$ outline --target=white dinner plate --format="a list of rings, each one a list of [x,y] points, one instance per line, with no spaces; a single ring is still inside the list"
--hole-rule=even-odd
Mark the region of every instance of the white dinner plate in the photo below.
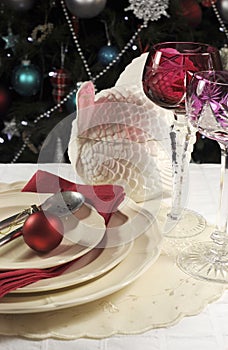
[[[51,290],[55,290],[87,282],[97,277],[106,273],[114,267],[124,259],[128,255],[131,250],[133,245],[133,241],[127,244],[120,245],[115,247],[106,248],[105,245],[108,245],[108,237],[104,236],[104,248],[98,248],[96,247],[75,261],[75,263],[71,266],[59,276],[43,279],[39,281],[18,289],[10,293],[23,293],[46,292]]]
[[[25,244],[22,236],[0,247],[0,270],[16,269],[23,268],[47,268],[68,262],[80,257],[88,252],[96,246],[102,239],[106,231],[105,223],[103,217],[92,207],[88,205],[83,205],[73,216],[73,214],[63,219],[64,223],[64,237],[60,245],[48,253],[37,253]],[[0,195],[0,220],[19,212],[33,204],[40,205],[41,199],[39,194],[23,193],[19,192],[13,194],[10,196],[4,195]]]
[[[98,299],[111,294],[123,288],[131,283],[144,273],[157,259],[160,253],[160,251],[162,236],[155,220],[146,231],[135,239],[131,252],[115,267],[107,273],[99,278],[91,281],[88,283],[79,285],[75,287],[71,287],[48,292],[28,294],[9,294],[0,300],[0,313],[10,314],[33,313],[49,311],[71,307],[84,304]],[[141,208],[139,207],[139,215],[141,215]]]

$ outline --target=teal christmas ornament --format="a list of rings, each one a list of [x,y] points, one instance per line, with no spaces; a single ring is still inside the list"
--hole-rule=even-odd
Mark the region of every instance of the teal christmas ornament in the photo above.
[[[76,95],[74,94],[72,94],[69,98],[66,103],[66,108],[69,113],[72,113],[76,111]]]
[[[80,81],[76,83],[75,93],[71,93],[71,95],[68,99],[66,103],[66,108],[69,113],[72,113],[76,111],[77,110],[77,106],[76,103],[77,99],[76,94],[79,89],[81,86],[83,82]]]
[[[99,50],[98,55],[98,59],[101,64],[105,66],[112,62],[114,60],[115,60],[119,52],[116,46],[110,45],[109,44],[104,46]]]
[[[105,30],[106,40],[107,38],[107,44],[101,48],[98,52],[98,61],[104,66],[106,66],[112,62],[115,62],[115,60],[117,57],[119,53],[119,52],[116,46],[112,45],[110,37],[107,23],[105,20],[101,20],[101,22],[103,22]]]
[[[22,61],[21,65],[17,66],[13,72],[12,75],[12,85],[14,89],[19,95],[24,96],[32,96],[37,94],[40,89],[41,83],[41,76],[40,71],[38,67],[30,63],[30,61],[26,60]]]

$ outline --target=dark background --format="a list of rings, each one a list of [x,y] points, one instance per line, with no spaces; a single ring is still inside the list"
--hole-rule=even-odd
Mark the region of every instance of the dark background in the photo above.
[[[50,72],[56,72],[62,68],[68,77],[64,81],[65,87],[57,86],[59,93],[64,95],[60,99],[79,86],[81,82],[89,79],[75,45],[68,24],[64,15],[60,0],[1,0],[0,5],[0,162],[4,163],[17,162],[36,162],[44,140],[52,128],[64,118],[75,110],[74,94],[59,108],[55,109],[46,117],[38,118],[46,111],[57,105],[56,98],[53,94],[54,87],[50,77]],[[169,17],[162,16],[158,21],[150,21],[148,27],[142,31],[120,60],[100,78],[96,80],[97,91],[113,86],[124,68],[136,57],[149,50],[153,43],[164,41],[198,41],[208,43],[221,48],[227,43],[227,38],[221,27],[209,0],[170,0],[168,11]],[[124,11],[130,5],[128,0],[107,0],[104,9],[97,15],[91,18],[81,18],[67,10],[73,27],[93,77],[106,67],[98,50],[107,46],[106,24],[111,43],[120,52],[143,21],[131,11]],[[16,87],[16,72],[20,70],[22,63],[25,59],[30,61],[32,69],[38,69],[40,82],[40,87],[34,95],[25,94],[23,86]],[[197,139],[192,156],[192,161],[199,163],[211,162],[220,163],[220,152],[217,143],[197,135]],[[220,15],[225,25],[228,15],[222,7],[223,0],[214,0]],[[44,27],[46,23],[51,23],[54,28],[45,36]],[[67,49],[64,55],[64,64],[61,66],[61,47]],[[10,36],[10,29],[15,37],[15,43]],[[19,9],[20,3],[27,9]],[[67,156],[63,161],[68,161]],[[33,36],[33,40],[28,39]]]

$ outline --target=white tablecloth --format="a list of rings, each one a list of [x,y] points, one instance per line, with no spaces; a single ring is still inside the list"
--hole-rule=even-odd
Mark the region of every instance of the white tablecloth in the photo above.
[[[0,349],[9,350],[20,350],[24,349],[35,350],[41,349],[46,350],[54,349],[59,350],[66,346],[68,350],[74,349],[87,350],[118,350],[122,349],[131,350],[141,349],[148,350],[188,350],[192,349],[223,350],[228,350],[228,291],[217,301],[207,306],[203,312],[196,316],[190,317],[186,317],[173,327],[153,330],[140,335],[135,335],[115,336],[100,340],[92,339],[83,339],[64,341],[49,339],[36,341],[14,337],[0,336]],[[207,219],[209,223],[214,223],[216,218],[217,198],[219,183],[219,165],[201,165],[191,164],[190,167],[189,189],[186,207],[193,209],[201,214]],[[34,173],[38,169],[46,170],[55,172],[58,168],[58,175],[63,176],[68,179],[73,181],[77,180],[70,165],[66,164],[59,164],[58,166],[50,164],[0,164],[0,182],[11,182],[24,180],[28,180]]]

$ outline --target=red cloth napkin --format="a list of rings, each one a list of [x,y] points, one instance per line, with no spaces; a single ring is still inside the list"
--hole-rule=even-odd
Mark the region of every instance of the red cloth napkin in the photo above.
[[[87,203],[93,205],[96,209],[104,218],[106,224],[107,224],[113,212],[115,212],[119,205],[123,200],[125,195],[122,186],[107,184],[109,185],[88,185],[76,184],[46,171],[38,170],[32,177],[22,190],[22,192],[55,193],[61,191],[74,191],[81,192],[85,196]]]
[[[119,205],[123,200],[125,195],[122,187],[117,185],[82,185],[76,184],[47,172],[39,170],[32,177],[22,190],[24,192],[55,193],[55,192],[71,190],[80,192],[85,196],[86,202],[94,206],[99,213],[104,217],[106,226],[112,214],[112,213],[116,211]],[[21,269],[5,271],[0,272],[0,298],[12,291],[45,278],[49,278],[57,276],[61,274],[74,263],[77,259],[59,266],[52,267],[47,269]]]

